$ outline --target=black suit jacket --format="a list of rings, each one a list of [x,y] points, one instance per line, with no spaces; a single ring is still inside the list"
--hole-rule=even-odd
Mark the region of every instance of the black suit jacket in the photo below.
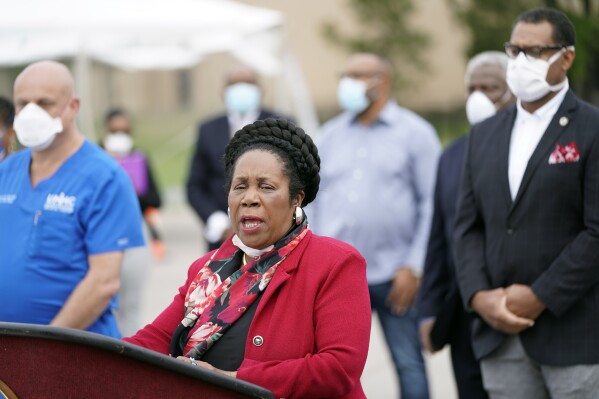
[[[461,188],[455,235],[455,242],[458,278],[464,303],[468,304],[477,291],[505,287],[517,283],[529,285],[547,308],[540,316],[533,327],[522,332],[519,336],[528,355],[543,365],[599,364],[599,110],[580,100],[570,90],[565,97],[529,161],[516,198],[512,202],[508,179],[508,162],[510,137],[516,114],[515,105],[473,127],[470,136]],[[474,331],[474,349],[479,358],[488,354],[501,344],[505,336],[478,319]],[[581,156],[577,162],[549,164],[549,159],[557,144],[565,145],[575,143]]]
[[[421,319],[436,317],[435,328],[432,338],[434,346],[439,349],[445,344],[449,342],[449,338],[456,326],[455,312],[462,312],[453,256],[453,230],[461,175],[467,144],[467,137],[462,137],[450,145],[441,155],[438,166],[434,198],[434,210],[423,275],[419,292],[417,308]]]
[[[198,134],[195,151],[190,168],[186,187],[188,202],[205,224],[209,216],[217,211],[227,212],[227,195],[225,191],[225,181],[223,157],[225,148],[230,139],[230,129],[227,115],[221,115],[200,124],[198,128]],[[281,118],[281,116],[266,110],[261,110],[258,119]]]

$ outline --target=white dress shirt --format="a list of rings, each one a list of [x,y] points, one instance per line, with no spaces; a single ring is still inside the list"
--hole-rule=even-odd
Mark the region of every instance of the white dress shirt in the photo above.
[[[230,129],[230,137],[232,138],[236,132],[244,127],[245,125],[250,124],[256,121],[260,115],[260,109],[254,109],[256,110],[251,110],[243,114],[236,112],[228,112],[227,115],[228,120]]]
[[[553,98],[540,108],[531,114],[523,108],[520,100],[517,101],[517,116],[512,130],[509,151],[509,161],[508,172],[510,191],[512,199],[515,199],[524,175],[529,160],[541,139],[553,117],[561,104],[569,88],[568,79],[562,89]]]

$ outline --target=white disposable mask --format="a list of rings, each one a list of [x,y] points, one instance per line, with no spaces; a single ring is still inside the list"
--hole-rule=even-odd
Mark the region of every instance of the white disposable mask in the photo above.
[[[18,139],[21,144],[32,149],[34,151],[41,151],[49,147],[54,140],[57,134],[63,131],[62,121],[60,117],[53,117],[43,109],[34,103],[28,103],[15,117],[13,126]]]
[[[120,157],[128,155],[131,151],[133,146],[133,140],[131,136],[125,132],[117,132],[106,135],[103,141],[104,147],[111,155],[115,156]]]
[[[562,48],[547,60],[539,59],[528,59],[522,51],[515,59],[509,59],[507,68],[506,77],[507,83],[512,93],[520,100],[526,102],[532,102],[538,100],[552,91],[557,91],[564,87],[566,80],[554,85],[550,85],[546,80],[548,71],[551,65],[556,62],[566,49]],[[568,47],[568,49],[573,49],[573,47]]]
[[[482,121],[492,116],[496,113],[496,107],[494,103],[483,93],[479,91],[475,91],[470,94],[467,100],[466,105],[466,115],[471,126]]]

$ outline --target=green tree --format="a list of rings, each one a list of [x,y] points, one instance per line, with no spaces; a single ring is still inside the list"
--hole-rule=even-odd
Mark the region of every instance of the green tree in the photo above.
[[[412,0],[348,0],[350,7],[354,12],[361,29],[357,32],[348,32],[332,22],[325,23],[323,31],[324,35],[333,42],[345,48],[351,52],[373,52],[386,56],[394,65],[411,65],[421,70],[426,69],[426,64],[422,58],[423,52],[429,45],[430,40],[427,34],[410,26],[410,20],[414,10]],[[397,82],[400,86],[407,83],[406,79],[401,70],[396,70]]]
[[[534,7],[544,6],[556,8],[566,13],[575,26],[577,35],[576,58],[570,74],[570,82],[572,87],[580,97],[599,104],[599,39],[599,7],[593,7],[592,0],[572,0],[568,1],[548,0],[448,0],[450,5],[459,21],[470,31],[471,40],[466,54],[468,58],[479,52],[492,49],[502,50],[504,42],[509,40],[512,25],[517,16],[524,11]]]

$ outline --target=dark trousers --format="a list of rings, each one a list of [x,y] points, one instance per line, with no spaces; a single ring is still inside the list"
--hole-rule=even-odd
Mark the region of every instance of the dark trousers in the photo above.
[[[487,399],[488,396],[483,386],[482,375],[479,362],[475,358],[472,347],[470,327],[472,316],[461,309],[456,312],[455,328],[450,340],[450,345],[452,364],[459,396],[460,399]]]

